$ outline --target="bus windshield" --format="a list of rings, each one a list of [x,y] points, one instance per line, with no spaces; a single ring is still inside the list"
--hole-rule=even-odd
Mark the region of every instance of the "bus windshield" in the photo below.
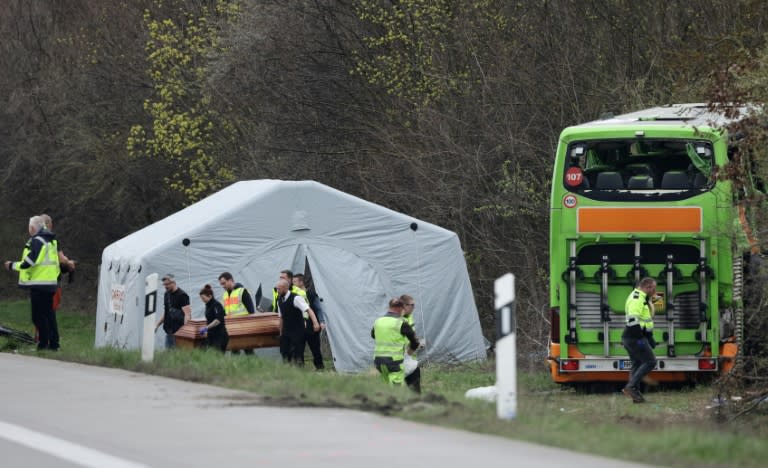
[[[710,141],[683,139],[637,139],[607,139],[572,142],[568,147],[565,161],[564,186],[570,191],[595,200],[646,200],[650,198],[662,200],[678,200],[690,197],[711,189],[713,180],[713,150]]]

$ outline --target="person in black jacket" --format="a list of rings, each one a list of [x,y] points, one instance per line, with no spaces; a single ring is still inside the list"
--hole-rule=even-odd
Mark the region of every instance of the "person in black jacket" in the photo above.
[[[299,366],[304,366],[304,355],[306,330],[307,324],[304,318],[304,312],[309,316],[313,330],[319,332],[320,326],[314,313],[302,296],[295,294],[290,290],[291,284],[287,279],[280,279],[275,287],[278,293],[277,302],[278,312],[280,319],[280,352],[285,362],[291,362]]]
[[[305,318],[306,337],[306,343],[310,349],[313,357],[313,363],[317,371],[324,369],[324,365],[322,353],[320,336],[322,331],[326,326],[325,316],[320,303],[320,299],[316,292],[311,290],[308,291],[305,283],[303,274],[295,274],[293,277],[293,285],[306,293],[308,305],[313,310],[320,325],[320,330],[315,331],[309,318]]]
[[[54,335],[56,327],[55,316],[53,312],[53,300],[58,284],[58,277],[60,270],[58,258],[57,242],[54,234],[44,228],[44,220],[39,216],[33,216],[29,221],[28,230],[30,237],[26,244],[21,256],[21,261],[16,262],[8,260],[4,263],[6,270],[15,271],[19,274],[19,287],[29,290],[33,323],[39,331],[38,350],[59,350],[58,332]]]
[[[175,347],[176,343],[174,334],[178,331],[178,329],[191,319],[191,307],[188,294],[178,286],[174,274],[168,273],[162,279],[162,283],[165,289],[163,300],[164,310],[162,318],[158,321],[155,327],[155,331],[162,325],[166,334],[165,345],[166,349],[170,349]]]
[[[225,352],[227,348],[229,338],[225,323],[225,312],[222,304],[214,298],[214,293],[211,286],[206,284],[199,293],[201,300],[206,304],[205,314],[207,325],[199,330],[200,336],[206,336],[206,346],[213,347]]]

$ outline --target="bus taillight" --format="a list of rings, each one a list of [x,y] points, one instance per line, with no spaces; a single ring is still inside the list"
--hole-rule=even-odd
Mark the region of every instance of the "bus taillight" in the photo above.
[[[699,371],[700,370],[716,370],[717,368],[717,364],[715,359],[699,359],[698,364]]]
[[[578,371],[579,369],[579,361],[577,360],[563,360],[561,363],[561,369],[565,371]]]

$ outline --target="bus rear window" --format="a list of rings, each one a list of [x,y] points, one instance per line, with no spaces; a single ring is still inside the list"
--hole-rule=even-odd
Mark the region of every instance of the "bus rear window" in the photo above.
[[[710,189],[713,169],[713,151],[710,142],[697,140],[665,139],[639,139],[621,140],[578,141],[568,146],[563,184],[569,190],[595,199],[644,199],[650,197],[685,198]]]

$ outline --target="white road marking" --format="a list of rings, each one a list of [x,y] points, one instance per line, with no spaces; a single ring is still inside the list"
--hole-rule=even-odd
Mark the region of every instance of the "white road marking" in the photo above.
[[[149,468],[146,465],[126,460],[92,449],[51,436],[27,429],[23,427],[0,421],[0,437],[5,439],[68,461],[81,466],[95,468]]]

